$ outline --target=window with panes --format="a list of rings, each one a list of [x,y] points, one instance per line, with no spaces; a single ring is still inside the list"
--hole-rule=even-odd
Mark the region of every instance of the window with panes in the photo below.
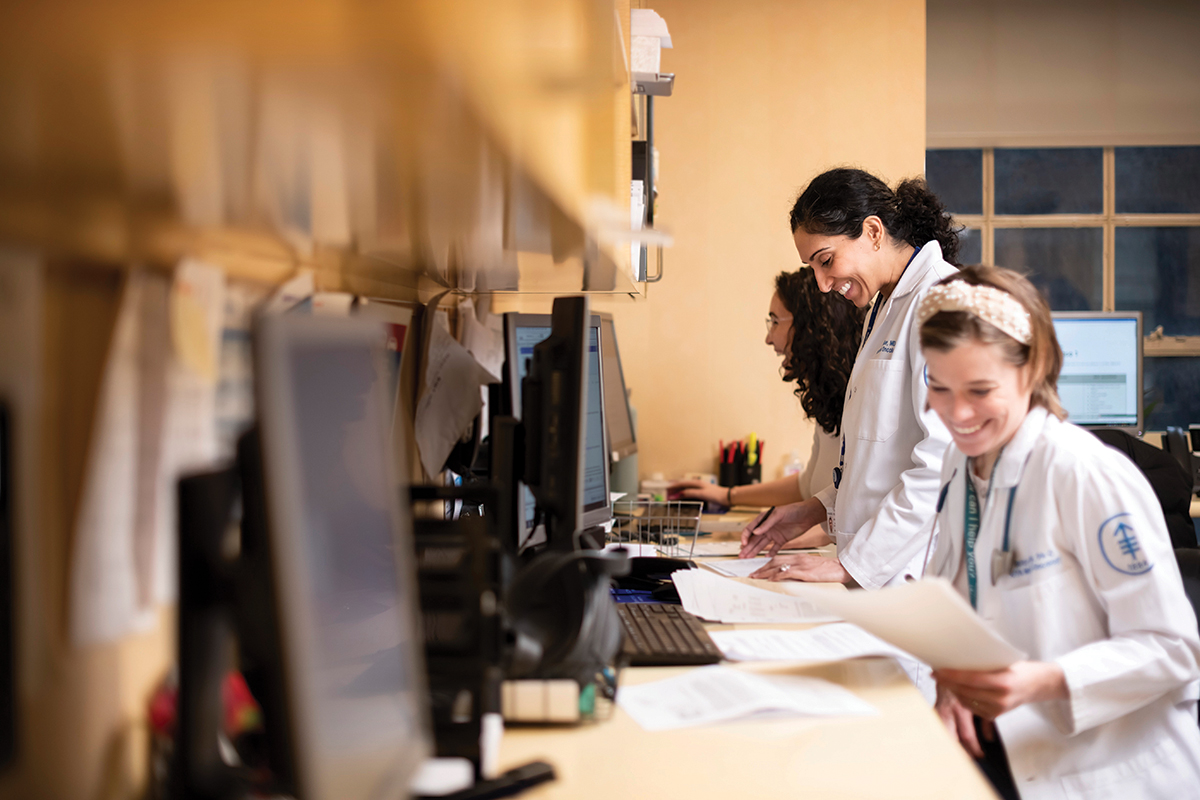
[[[927,150],[925,176],[962,227],[961,263],[994,264],[1026,272],[1045,295],[1054,310],[1141,310],[1145,329],[1144,368],[1146,427],[1151,430],[1200,422],[1200,147],[991,148]]]

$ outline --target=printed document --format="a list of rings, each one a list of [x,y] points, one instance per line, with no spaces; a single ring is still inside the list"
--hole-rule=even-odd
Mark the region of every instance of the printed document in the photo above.
[[[839,685],[813,677],[785,675],[763,675],[717,665],[692,670],[683,675],[654,682],[621,687],[617,699],[618,705],[647,731],[660,731],[768,716],[870,716],[878,713],[874,707]]]
[[[734,623],[812,623],[836,621],[836,617],[819,608],[807,598],[800,598],[773,592],[723,577],[703,569],[677,570],[671,576],[685,609],[700,618],[715,622]],[[819,592],[828,592],[828,589],[814,589]]]
[[[786,660],[819,663],[871,656],[887,656],[911,660],[909,654],[868,633],[858,626],[847,623],[834,623],[800,631],[767,630],[713,631],[709,634],[727,659],[734,661]]]

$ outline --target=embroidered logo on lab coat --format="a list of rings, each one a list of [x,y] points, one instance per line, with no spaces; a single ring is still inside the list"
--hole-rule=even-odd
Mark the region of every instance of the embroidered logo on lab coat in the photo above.
[[[1110,518],[1101,525],[1099,531],[1099,542],[1103,556],[1109,565],[1114,569],[1125,574],[1134,575],[1142,574],[1151,570],[1153,566],[1147,554],[1142,548],[1131,522],[1131,514],[1121,513]]]

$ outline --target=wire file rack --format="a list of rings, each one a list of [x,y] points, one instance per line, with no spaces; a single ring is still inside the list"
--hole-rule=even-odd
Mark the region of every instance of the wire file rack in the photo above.
[[[646,499],[618,500],[613,506],[614,522],[612,530],[608,537],[609,542],[652,546],[663,556],[679,558],[691,558],[699,531],[702,510],[704,505],[702,501],[677,500],[663,501]]]

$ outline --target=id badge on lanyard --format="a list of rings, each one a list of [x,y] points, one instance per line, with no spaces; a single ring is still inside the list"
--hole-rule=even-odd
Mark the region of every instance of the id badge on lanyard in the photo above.
[[[980,515],[979,502],[970,475],[971,466],[968,466],[966,478],[966,499],[964,513],[964,542],[970,602],[973,608],[977,608],[977,566],[974,552],[980,524]],[[1015,485],[1010,490],[1007,502],[1002,549],[994,549],[991,558],[991,582],[994,587],[1001,576],[1011,574],[1015,560],[1015,553],[1010,549],[1009,538],[1012,508],[1016,489]],[[989,479],[989,496],[991,484]]]

